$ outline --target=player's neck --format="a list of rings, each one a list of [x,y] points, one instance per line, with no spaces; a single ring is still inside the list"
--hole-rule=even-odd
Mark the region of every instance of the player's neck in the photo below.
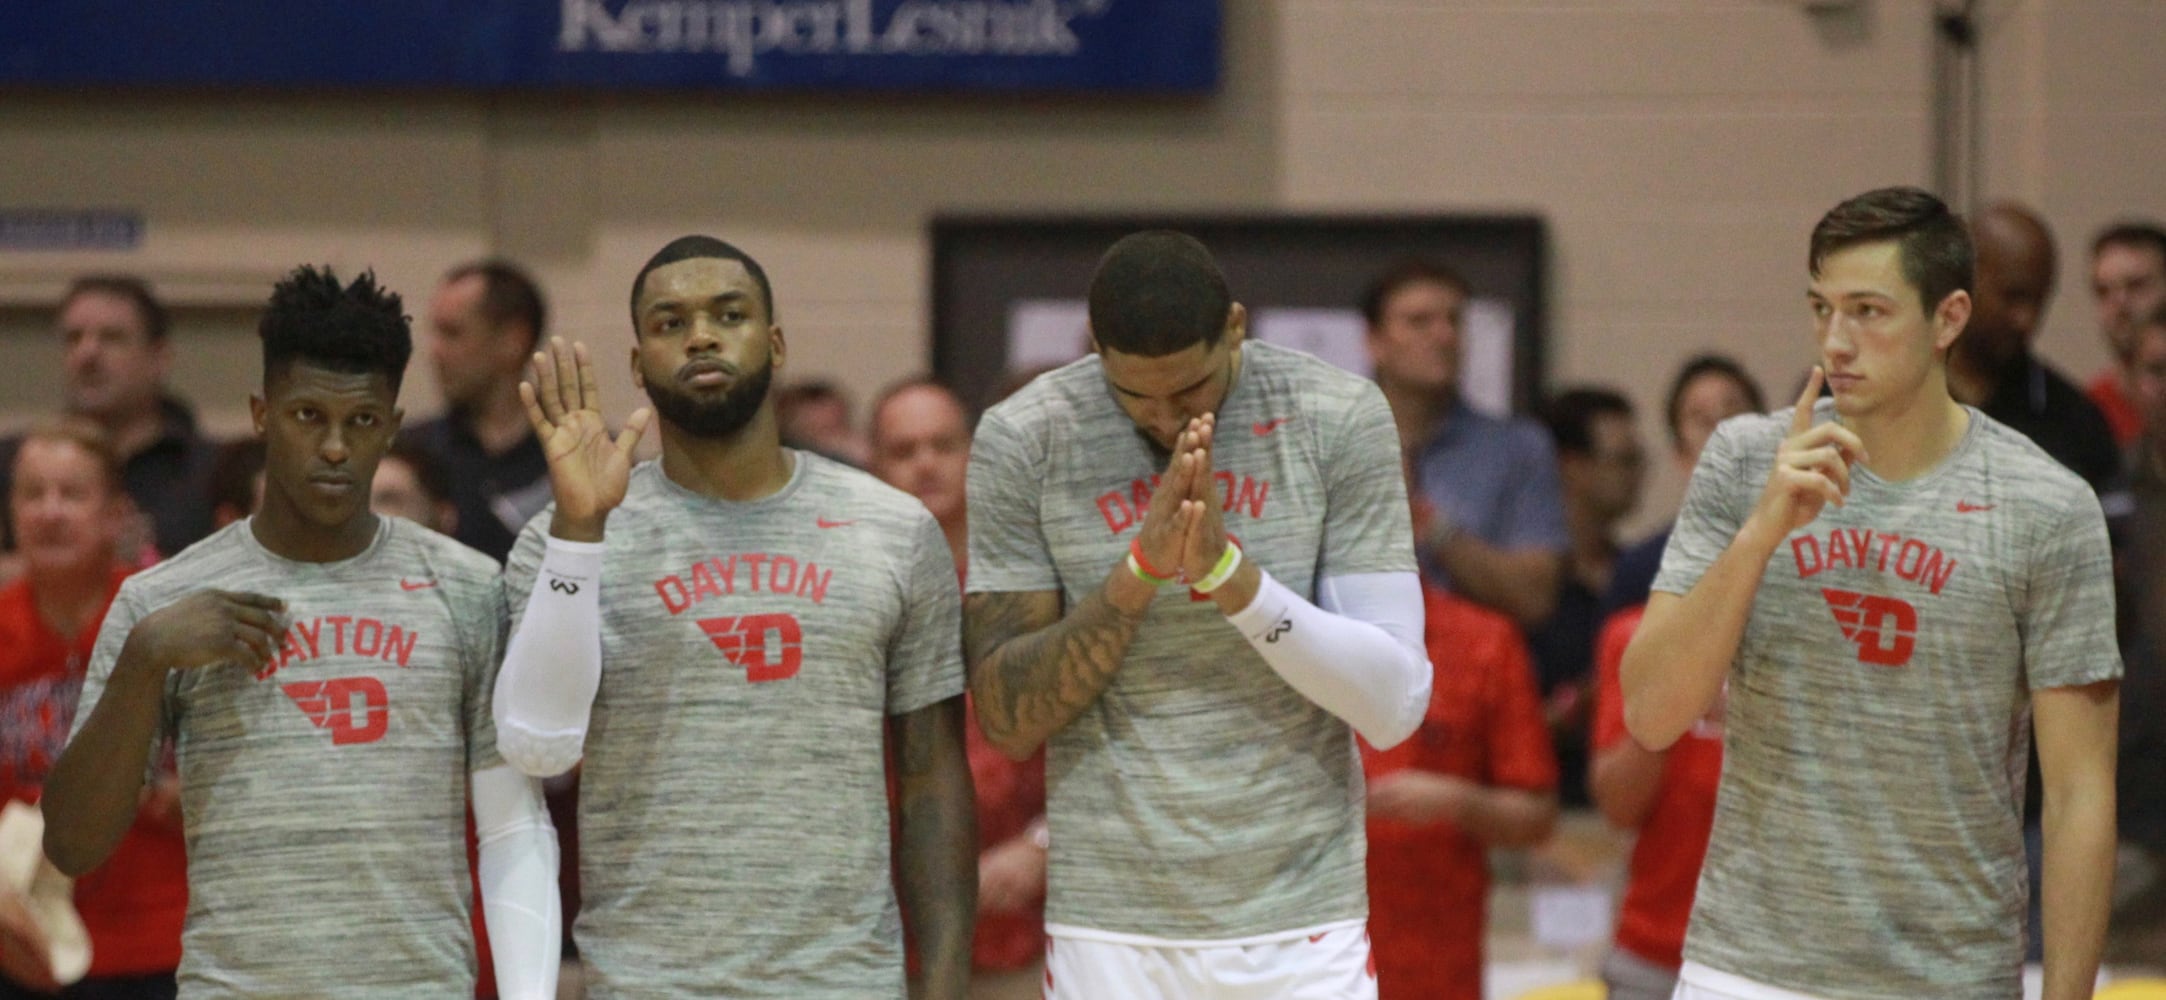
[[[83,566],[33,574],[30,578],[31,593],[39,619],[56,635],[72,638],[87,628],[103,609],[108,593],[112,561],[109,557]]]
[[[262,508],[250,519],[249,530],[257,542],[274,555],[296,562],[327,563],[342,561],[360,555],[374,542],[381,521],[376,514],[364,509],[340,525],[323,527],[310,523],[286,501],[267,492]]]
[[[1969,426],[1969,412],[1950,395],[1944,376],[1936,372],[1908,400],[1890,401],[1875,412],[1843,420],[1859,436],[1871,460],[1866,466],[1883,481],[1902,482],[1923,474],[1938,466],[1960,443]]]
[[[672,482],[696,494],[736,502],[751,502],[773,495],[786,485],[795,469],[795,458],[780,446],[779,435],[771,408],[765,408],[735,434],[720,438],[706,438],[690,434],[666,421],[661,421],[662,471]]]

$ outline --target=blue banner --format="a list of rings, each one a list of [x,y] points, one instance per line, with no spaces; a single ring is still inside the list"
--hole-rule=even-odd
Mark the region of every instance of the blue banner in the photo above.
[[[0,208],[0,251],[108,251],[133,250],[141,244],[145,224],[140,213],[130,210]]]
[[[766,91],[1077,92],[1196,93],[1216,88],[1220,63],[1220,0],[153,0],[0,0],[0,86],[546,89],[685,89]]]

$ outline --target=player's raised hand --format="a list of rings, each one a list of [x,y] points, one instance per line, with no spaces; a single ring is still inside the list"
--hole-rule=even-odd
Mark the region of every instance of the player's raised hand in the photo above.
[[[1813,408],[1825,379],[1824,371],[1816,365],[1796,403],[1788,435],[1779,446],[1768,478],[1755,512],[1786,535],[1812,522],[1828,504],[1843,505],[1850,491],[1852,465],[1865,459],[1864,445],[1854,432],[1835,421],[1814,425]]]
[[[1146,572],[1168,577],[1176,576],[1182,568],[1185,537],[1189,529],[1184,501],[1190,494],[1192,479],[1196,476],[1202,459],[1195,454],[1198,424],[1193,420],[1177,440],[1172,454],[1146,508],[1136,544],[1138,556]]]
[[[560,338],[552,338],[547,350],[534,353],[532,381],[522,381],[519,391],[532,427],[546,455],[556,509],[550,533],[570,540],[599,541],[608,513],[621,503],[627,491],[633,453],[652,416],[647,407],[635,411],[613,440],[601,412],[600,395],[591,360],[582,342],[568,345]]]
[[[1203,580],[1214,568],[1224,553],[1227,537],[1223,524],[1221,503],[1212,458],[1216,416],[1207,414],[1192,421],[1191,428],[1196,437],[1194,452],[1198,458],[1197,469],[1190,482],[1187,496],[1190,513],[1189,529],[1184,544],[1181,564],[1186,578],[1191,582]]]
[[[126,645],[144,654],[139,660],[162,672],[230,663],[257,672],[277,654],[284,629],[285,602],[274,597],[246,592],[205,589],[194,592],[144,617],[131,631]]]

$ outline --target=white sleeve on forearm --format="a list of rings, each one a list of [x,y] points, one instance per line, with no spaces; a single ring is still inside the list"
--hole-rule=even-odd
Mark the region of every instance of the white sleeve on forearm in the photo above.
[[[499,753],[522,772],[539,778],[563,773],[579,762],[601,671],[599,595],[604,545],[550,538],[519,623],[509,640],[492,699]]]
[[[1423,600],[1417,573],[1357,574],[1324,578],[1317,587],[1323,607],[1310,603],[1263,572],[1257,596],[1245,609],[1227,617],[1266,661],[1293,689],[1344,721],[1379,749],[1394,746],[1412,734],[1426,714],[1433,678],[1423,643]]]
[[[561,960],[561,907],[557,882],[559,857],[555,832],[545,808],[539,783],[506,765],[497,765],[471,774],[471,799],[479,851],[479,885],[499,995],[506,1000],[555,1000]]]

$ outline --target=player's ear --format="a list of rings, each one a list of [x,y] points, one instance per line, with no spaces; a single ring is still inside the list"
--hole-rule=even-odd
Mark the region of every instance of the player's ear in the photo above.
[[[249,404],[252,428],[257,437],[261,438],[266,430],[266,421],[268,410],[268,404],[263,394],[257,393],[251,393],[249,397]]]
[[[1972,312],[1972,299],[1967,291],[1959,289],[1948,294],[1935,309],[1934,322],[1934,348],[1940,351],[1948,350],[1965,329]]]
[[[770,325],[769,336],[770,366],[778,370],[785,365],[787,350],[786,340],[781,324]]]
[[[1224,342],[1228,348],[1238,348],[1244,340],[1246,335],[1247,311],[1241,303],[1235,302],[1230,305],[1222,335]]]
[[[628,358],[631,377],[635,387],[644,392],[646,388],[643,374],[639,361],[639,350],[636,343],[629,349]]]

